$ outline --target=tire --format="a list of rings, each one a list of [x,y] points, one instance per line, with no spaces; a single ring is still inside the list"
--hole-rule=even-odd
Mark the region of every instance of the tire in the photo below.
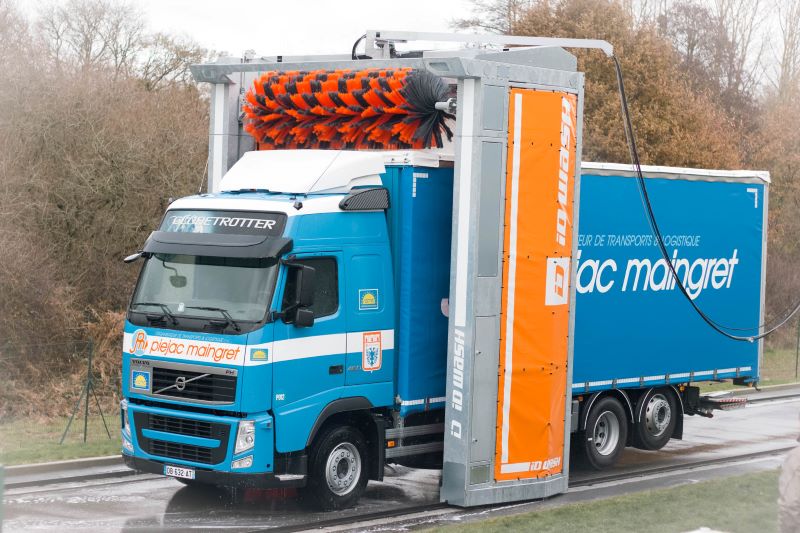
[[[615,398],[607,396],[593,404],[587,417],[585,430],[581,435],[580,441],[584,459],[588,465],[597,470],[601,470],[613,466],[626,446],[628,430],[627,416],[621,403]]]
[[[668,389],[651,389],[641,396],[637,403],[635,412],[639,418],[634,427],[633,442],[636,447],[645,450],[658,450],[665,446],[672,436],[679,416],[674,394]]]
[[[351,426],[335,426],[329,428],[316,438],[310,454],[309,477],[305,493],[323,510],[335,510],[344,509],[355,505],[363,493],[368,481],[368,458],[365,440],[361,432]]]

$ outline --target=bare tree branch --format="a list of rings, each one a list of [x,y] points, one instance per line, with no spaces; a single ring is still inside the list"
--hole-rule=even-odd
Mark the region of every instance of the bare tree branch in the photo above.
[[[452,27],[459,29],[478,29],[501,34],[512,34],[517,23],[530,8],[534,2],[530,0],[472,0],[473,6],[473,17],[453,20]],[[550,3],[551,0],[540,0],[537,4]]]
[[[781,41],[781,52],[780,57],[777,90],[780,100],[787,101],[798,95],[800,81],[800,0],[781,0],[778,5],[779,19],[779,26]]]

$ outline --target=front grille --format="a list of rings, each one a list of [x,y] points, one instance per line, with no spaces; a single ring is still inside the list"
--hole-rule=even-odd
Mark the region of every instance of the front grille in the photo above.
[[[142,450],[152,455],[172,459],[176,459],[205,464],[220,464],[225,458],[232,426],[228,423],[219,423],[138,411],[133,411],[133,420],[138,442]],[[213,448],[169,441],[167,435],[159,438],[148,438],[143,434],[146,429],[171,434],[182,435],[219,440],[219,445]]]
[[[149,454],[205,464],[212,464],[212,449],[210,448],[196,446],[187,444],[183,444],[158,440],[150,440]]]
[[[172,368],[154,367],[153,372],[152,395],[220,403],[231,403],[235,402],[237,379],[236,375],[209,374],[205,375],[205,373]],[[176,381],[181,377],[185,380],[183,390],[177,390]]]
[[[149,425],[150,429],[172,433],[208,438],[214,438],[212,430],[212,424],[209,422],[159,415],[151,414],[149,417],[150,424]]]

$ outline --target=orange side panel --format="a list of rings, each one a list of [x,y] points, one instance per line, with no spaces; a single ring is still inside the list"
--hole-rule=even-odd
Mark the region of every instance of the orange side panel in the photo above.
[[[543,477],[562,472],[563,463],[569,316],[569,282],[571,257],[576,147],[577,97],[573,94],[525,89],[512,89],[510,93],[508,158],[505,210],[503,286],[501,317],[498,419],[496,435],[495,477],[496,481]]]

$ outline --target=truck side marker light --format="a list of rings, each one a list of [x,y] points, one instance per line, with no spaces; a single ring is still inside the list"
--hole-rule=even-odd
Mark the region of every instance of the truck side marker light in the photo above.
[[[394,440],[388,440],[386,446],[387,444],[387,448],[394,448],[396,445],[396,441]]]

